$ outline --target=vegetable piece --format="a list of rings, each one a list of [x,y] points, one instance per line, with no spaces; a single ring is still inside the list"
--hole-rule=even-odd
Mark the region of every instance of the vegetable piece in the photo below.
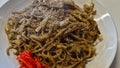
[[[44,64],[41,63],[41,61],[33,57],[31,51],[29,49],[28,51],[22,52],[21,52],[19,57],[17,57],[17,59],[20,63],[22,65],[18,68],[49,68],[48,65]]]

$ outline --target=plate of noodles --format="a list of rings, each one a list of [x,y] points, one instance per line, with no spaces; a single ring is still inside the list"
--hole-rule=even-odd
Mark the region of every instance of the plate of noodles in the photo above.
[[[115,55],[117,48],[117,35],[116,28],[112,19],[110,15],[106,10],[98,1],[94,0],[9,0],[7,3],[0,8],[0,33],[1,31],[0,38],[0,64],[2,68],[109,68],[115,56]]]

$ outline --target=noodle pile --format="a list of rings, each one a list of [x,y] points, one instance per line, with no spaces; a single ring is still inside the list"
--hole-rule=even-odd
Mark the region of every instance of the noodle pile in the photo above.
[[[81,8],[75,4],[72,0],[56,0],[58,1],[50,0],[34,0],[34,2],[28,7],[20,11],[15,11],[13,12],[11,17],[8,20],[8,22],[5,28],[6,33],[8,37],[10,44],[11,44],[7,50],[7,54],[9,55],[9,52],[11,49],[16,51],[14,53],[17,57],[19,54],[19,53],[30,49],[34,57],[39,59],[43,61],[41,62],[44,63],[49,64],[50,68],[84,68],[86,63],[89,61],[87,60],[95,56],[96,51],[95,46],[94,44],[97,39],[99,39],[100,33],[96,21],[95,22],[94,17],[96,14],[96,10],[94,10],[94,4],[92,3],[88,4],[84,4],[83,8]]]

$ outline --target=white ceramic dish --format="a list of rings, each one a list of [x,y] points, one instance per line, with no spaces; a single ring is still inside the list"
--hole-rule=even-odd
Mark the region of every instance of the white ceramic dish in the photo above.
[[[111,64],[115,56],[115,55],[117,48],[117,33],[115,27],[115,26],[112,19],[111,18],[110,14],[104,9],[105,8],[101,6],[98,1],[94,1],[95,5],[95,7],[97,10],[97,15],[95,19],[97,21],[98,25],[99,28],[103,36],[103,38],[104,40],[96,46],[97,50],[97,56],[92,60],[94,61],[89,62],[86,66],[86,68],[109,68],[109,67]],[[9,45],[7,38],[7,37],[4,31],[4,27],[6,23],[6,21],[8,17],[9,15],[10,17],[10,12],[14,10],[17,10],[23,8],[31,3],[31,0],[9,0],[5,5],[0,8],[0,33],[1,31],[0,36],[0,66],[1,66],[0,68],[18,68],[19,66],[16,60],[15,56],[11,55],[12,56],[7,56],[6,53],[6,49]],[[89,0],[75,0],[75,2],[79,5],[81,5],[88,1]]]

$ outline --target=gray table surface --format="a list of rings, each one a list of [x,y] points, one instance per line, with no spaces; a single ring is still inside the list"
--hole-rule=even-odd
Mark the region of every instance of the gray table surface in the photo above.
[[[120,35],[120,22],[119,24],[120,20],[120,0],[99,0],[102,5],[106,8],[111,15],[114,20],[115,24],[117,28],[118,35],[119,37],[118,38],[119,43],[120,41],[120,37],[119,39]],[[115,59],[114,60],[110,68],[120,68],[120,59],[119,61],[120,53],[120,47],[118,42],[118,48]],[[0,7],[6,2],[9,0],[0,0]]]

